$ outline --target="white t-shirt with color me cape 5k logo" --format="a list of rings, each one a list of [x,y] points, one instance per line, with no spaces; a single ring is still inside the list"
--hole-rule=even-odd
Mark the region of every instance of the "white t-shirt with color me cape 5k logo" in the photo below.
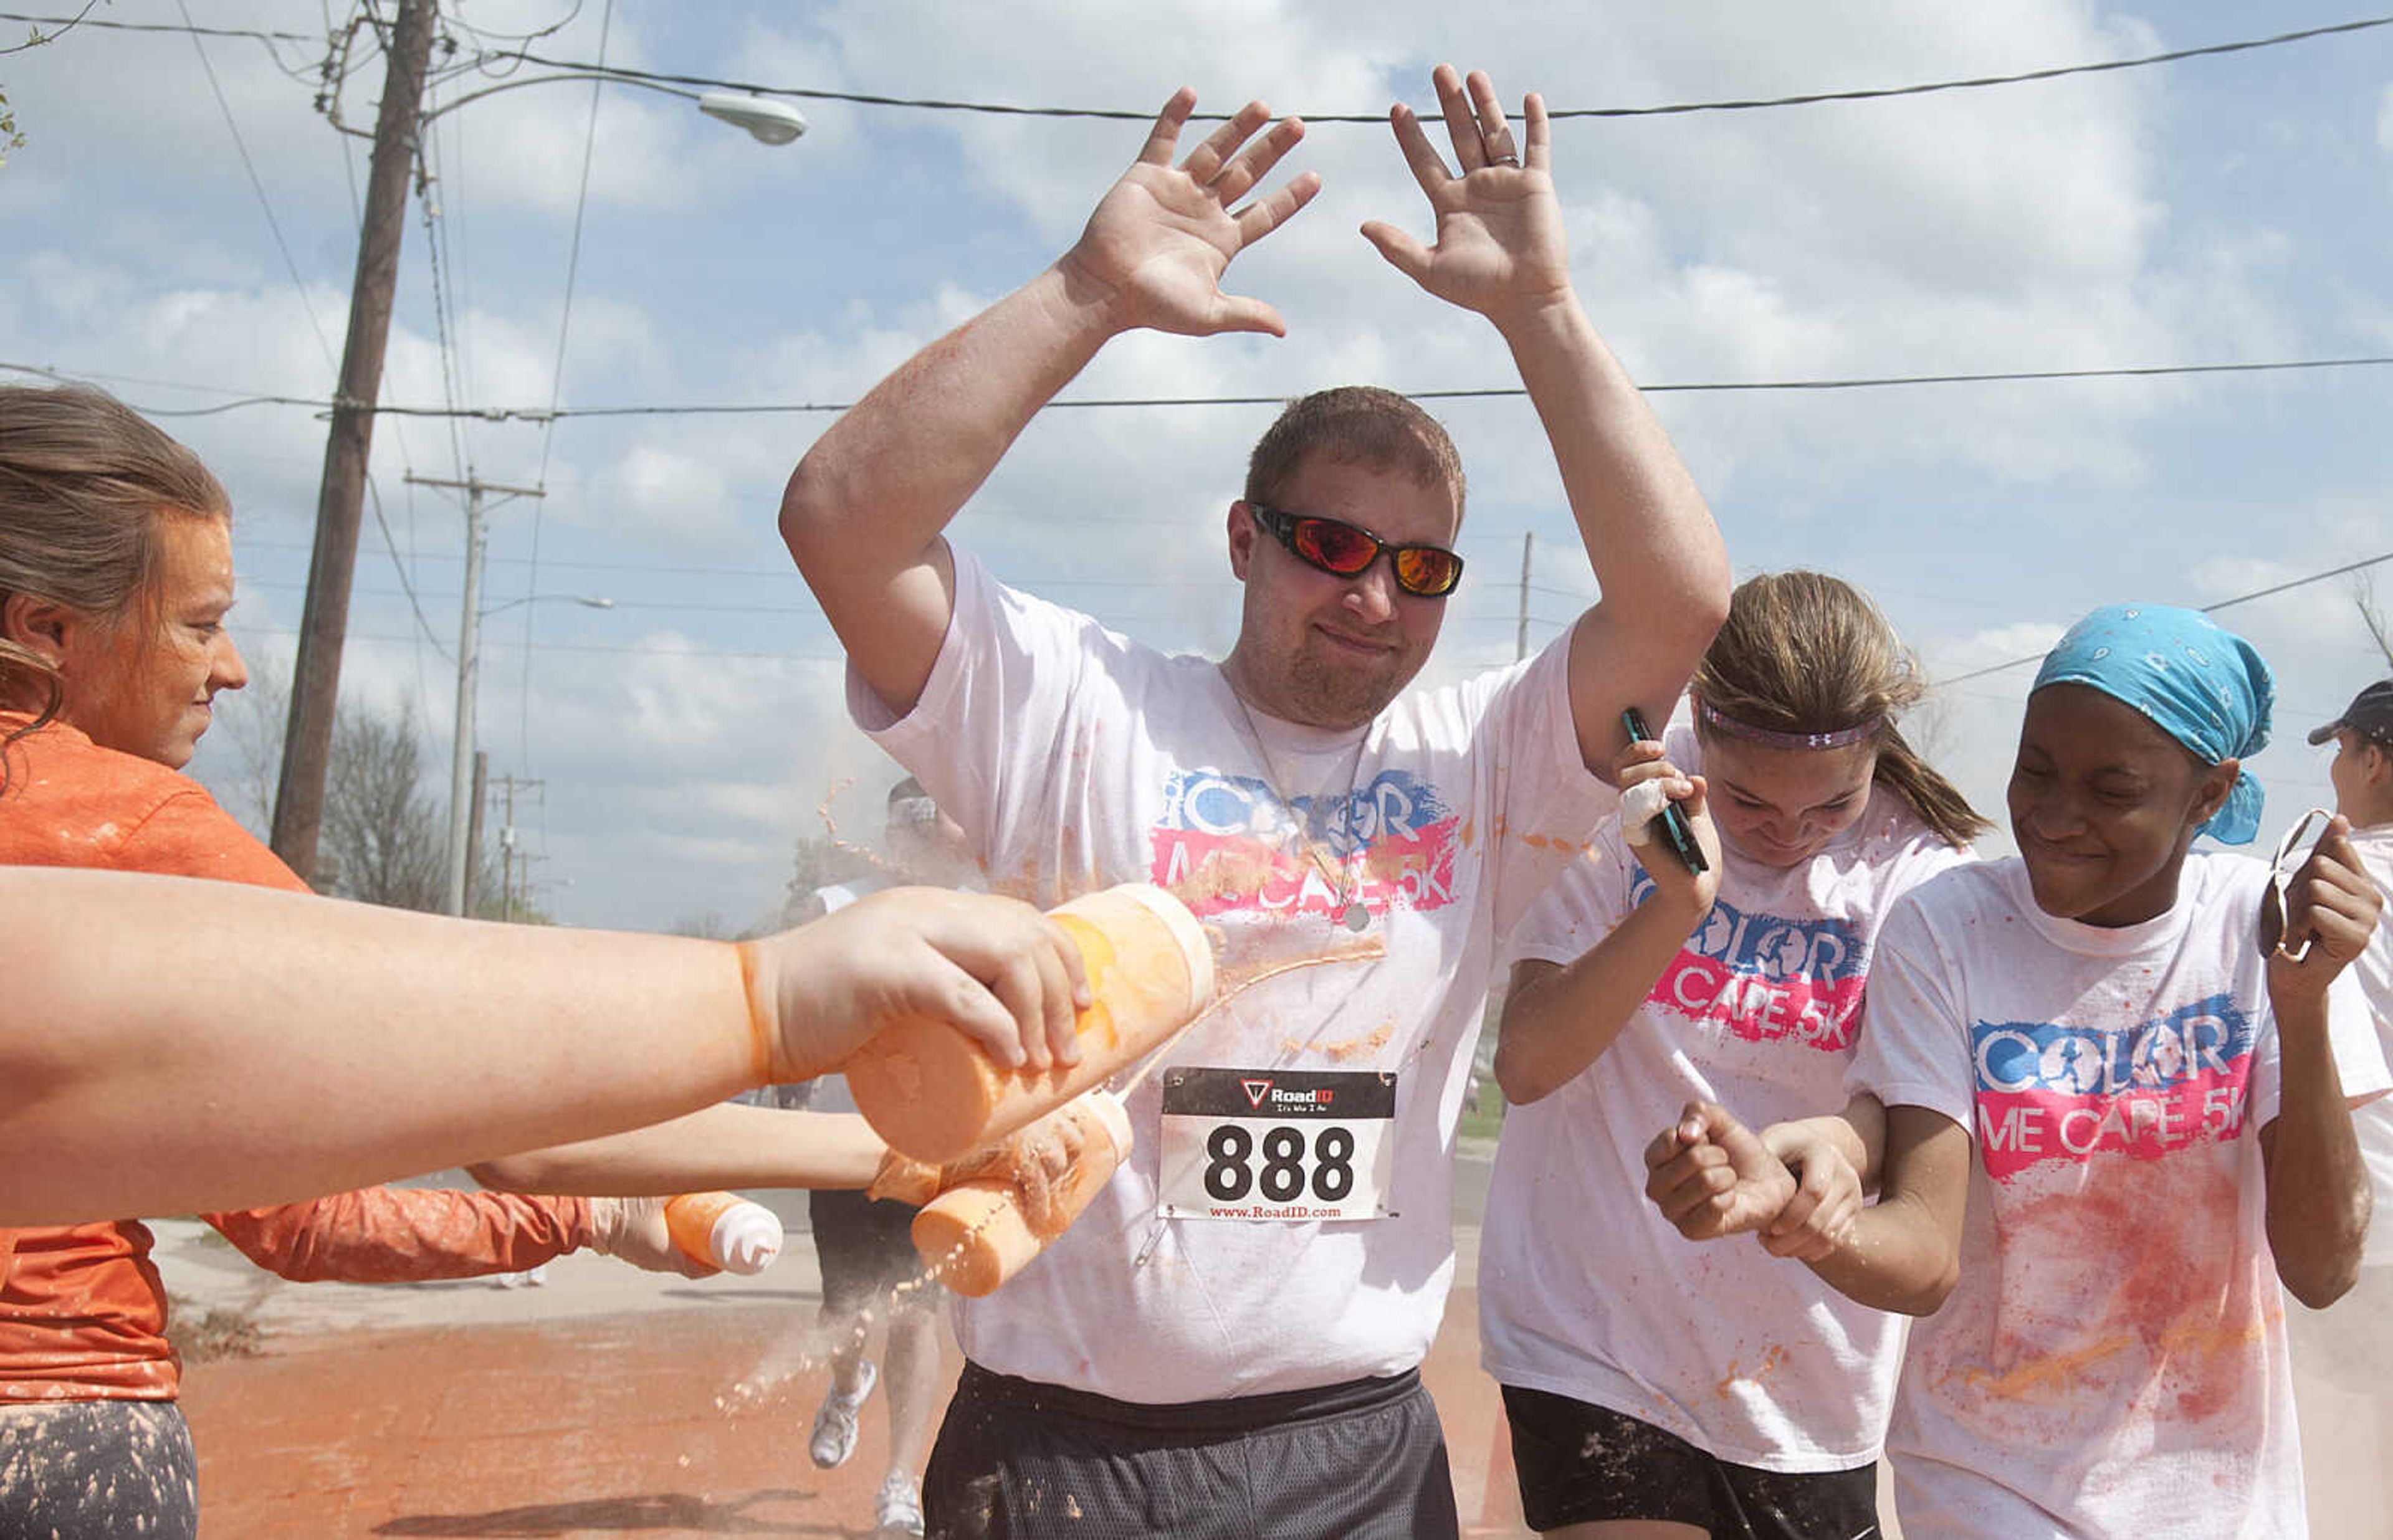
[[[2245,856],[2198,853],[2186,859],[2175,907],[2140,925],[2104,929],[2052,918],[2037,908],[2018,859],[1954,871],[1914,892],[1887,920],[1852,1084],[1891,1104],[1928,1107],[1969,1129],[1974,1144],[1957,1286],[1939,1312],[1914,1324],[1888,1440],[1901,1520],[1908,1533],[1998,1540],[2069,1535],[2296,1536],[2306,1533],[2282,1292],[2265,1231],[2266,1184],[2258,1133],[2280,1113],[2279,1043],[2255,929],[2266,868]],[[2355,1100],[2387,1086],[2386,1067],[2347,970],[2330,992],[2331,1026],[2343,1088]]]

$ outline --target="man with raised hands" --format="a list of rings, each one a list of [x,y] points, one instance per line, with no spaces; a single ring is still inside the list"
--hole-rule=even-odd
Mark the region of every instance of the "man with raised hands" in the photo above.
[[[1231,260],[1300,212],[1319,187],[1312,172],[1256,192],[1303,132],[1252,102],[1174,163],[1195,95],[1177,93],[1069,252],[1027,283],[909,360],[827,431],[796,468],[782,505],[781,532],[848,652],[850,711],[966,830],[997,885],[1043,905],[1125,880],[1164,884],[1218,931],[1235,992],[1142,1072],[1130,1099],[1137,1148],[1079,1222],[1003,1290],[957,1310],[967,1364],[931,1458],[924,1490],[932,1534],[1187,1533],[1266,1535],[1452,1535],[1458,1526],[1444,1443],[1419,1375],[1451,1280],[1450,1152],[1497,941],[1613,803],[1606,781],[1629,705],[1661,722],[1727,608],[1727,567],[1718,530],[1656,420],[1595,332],[1572,289],[1543,103],[1530,96],[1519,141],[1485,75],[1433,74],[1457,166],[1447,166],[1409,109],[1391,111],[1395,137],[1436,218],[1432,244],[1376,220],[1362,234],[1427,294],[1487,317],[1506,343],[1544,426],[1604,597],[1538,657],[1451,687],[1405,693],[1427,659],[1456,583],[1464,477],[1445,431],[1406,398],[1369,386],[1328,389],[1293,402],[1258,444],[1226,520],[1230,564],[1245,589],[1239,638],[1224,660],[1164,656],[999,581],[941,533],[1038,411],[1118,333],[1284,332],[1273,307],[1218,287]]]

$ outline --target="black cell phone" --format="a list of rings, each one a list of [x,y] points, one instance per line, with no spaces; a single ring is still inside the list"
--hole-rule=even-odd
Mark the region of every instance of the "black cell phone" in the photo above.
[[[1707,870],[1707,862],[1684,814],[1677,803],[1671,802],[1652,822],[1660,826],[1666,842],[1690,871],[1700,874]],[[1631,741],[1654,740],[1655,737],[1649,729],[1639,710],[1631,705],[1623,711],[1621,722]]]

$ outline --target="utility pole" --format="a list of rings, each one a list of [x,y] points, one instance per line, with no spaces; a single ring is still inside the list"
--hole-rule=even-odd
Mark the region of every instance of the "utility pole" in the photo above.
[[[477,749],[473,757],[473,764],[470,821],[467,837],[468,861],[464,913],[472,914],[477,907],[483,869],[480,863],[488,775],[488,754]]]
[[[481,584],[487,541],[483,514],[484,494],[497,492],[508,498],[543,496],[542,489],[485,482],[471,476],[463,481],[410,476],[405,480],[412,485],[466,492],[466,548],[459,636],[448,844],[448,875],[445,913],[461,916],[464,914],[473,808],[472,774],[476,732]]]
[[[517,888],[518,870],[516,855],[517,841],[515,820],[515,796],[518,786],[528,790],[544,788],[544,781],[518,777],[510,774],[502,777],[505,808],[500,839],[503,858],[502,919],[511,922],[517,920],[521,912]],[[528,888],[529,860],[527,856],[521,869]]]
[[[320,493],[318,520],[292,682],[291,701],[272,826],[271,848],[304,881],[312,882],[367,470],[399,266],[409,179],[416,153],[421,101],[437,19],[437,0],[400,0],[388,42],[388,59],[373,143],[341,370],[335,392]]]
[[[1518,617],[1516,631],[1516,661],[1527,658],[1528,606],[1533,533],[1524,530],[1520,584]]]

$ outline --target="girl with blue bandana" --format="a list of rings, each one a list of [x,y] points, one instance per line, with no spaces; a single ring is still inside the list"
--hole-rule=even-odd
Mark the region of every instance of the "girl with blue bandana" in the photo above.
[[[1900,900],[1883,929],[1845,1114],[1763,1130],[1775,1148],[1811,1139],[1882,1175],[1880,1198],[1813,1271],[1854,1299],[1916,1314],[1886,1444],[1906,1533],[2003,1540],[2060,1535],[2284,1536],[2307,1533],[2285,1343],[2283,1293],[2321,1309],[2350,1286],[2370,1211],[2348,1111],[2389,1084],[2363,1009],[2337,976],[2367,943],[2379,907],[2337,819],[2289,885],[2281,941],[2265,953],[2257,926],[2270,869],[2243,855],[2191,849],[2198,834],[2243,844],[2256,832],[2261,792],[2240,762],[2266,744],[2274,685],[2252,646],[2193,611],[2139,605],[2097,610],[2048,656],[2029,698],[2007,801],[2019,857],[1955,869]],[[1751,1185],[1755,1136],[1730,1121],[1690,1117],[1650,1189],[1684,1233],[1699,1235]]]

